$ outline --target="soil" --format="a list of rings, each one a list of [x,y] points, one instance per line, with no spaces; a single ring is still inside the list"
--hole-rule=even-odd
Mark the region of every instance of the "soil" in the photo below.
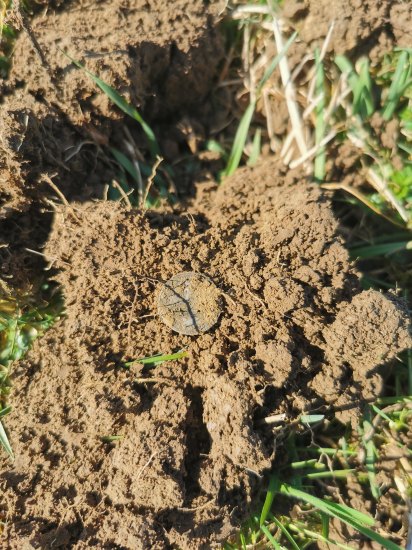
[[[65,52],[114,88],[143,113],[149,122],[172,116],[177,120],[200,105],[210,90],[223,57],[222,37],[216,26],[216,17],[222,7],[217,1],[210,5],[200,0],[175,0],[173,10],[167,9],[161,0],[112,2],[101,0],[97,2],[70,2],[65,9],[48,9],[31,19],[31,27],[46,63],[42,61],[28,33],[22,31],[15,45],[12,67],[9,78],[4,84],[0,109],[0,143],[3,153],[0,163],[0,178],[5,183],[0,192],[0,219],[2,215],[1,203],[18,210],[24,209],[45,192],[45,186],[41,184],[42,171],[57,173],[60,187],[68,197],[86,198],[101,195],[102,183],[108,170],[107,161],[104,170],[97,168],[98,146],[105,145],[116,130],[112,119],[123,120],[123,113],[115,110],[107,96],[99,91],[91,78],[71,63]],[[23,177],[9,181],[8,172],[15,172],[23,160],[24,164]]]
[[[78,548],[89,547],[162,548],[174,544],[181,548],[205,548],[226,539],[245,517],[262,475],[274,459],[273,432],[261,421],[267,416],[284,412],[290,420],[307,411],[336,411],[342,420],[356,420],[364,401],[378,395],[381,387],[380,368],[411,343],[407,314],[395,296],[360,290],[357,276],[340,241],[329,200],[315,187],[271,161],[256,169],[242,169],[209,198],[208,214],[138,212],[111,202],[94,202],[58,207],[44,253],[58,271],[56,278],[65,292],[67,317],[44,337],[17,368],[12,396],[19,410],[7,423],[17,459],[11,469],[4,461],[1,487],[14,521],[8,525],[9,548],[21,548],[23,543],[42,548],[52,544]],[[210,331],[189,337],[172,331],[157,315],[157,293],[174,274],[190,270],[211,278],[223,297],[221,318]],[[120,366],[123,361],[185,349],[188,358],[149,367],[134,364],[128,371]],[[102,436],[123,435],[114,445],[101,442]]]
[[[329,44],[328,50],[339,55],[344,54],[357,58],[361,55],[368,55],[372,63],[381,58],[384,53],[391,50],[394,46],[407,47],[410,43],[407,35],[412,16],[410,6],[406,3],[395,0],[350,0],[346,2],[323,0],[292,0],[285,2],[284,15],[292,21],[299,31],[299,36],[307,52],[308,44],[311,52],[317,46],[321,46],[333,22],[334,27]]]
[[[382,374],[400,351],[412,345],[406,306],[396,295],[362,290],[354,264],[350,263],[329,198],[297,171],[286,170],[277,159],[265,160],[257,168],[243,168],[219,187],[205,182],[192,191],[197,194],[189,209],[138,212],[117,202],[102,201],[102,173],[112,169],[100,163],[99,148],[119,134],[124,120],[82,72],[74,68],[60,50],[66,50],[138,106],[149,121],[164,123],[170,150],[178,150],[174,132],[180,120],[197,120],[207,135],[208,96],[219,73],[224,54],[218,26],[221,4],[176,0],[172,9],[160,2],[54,2],[31,23],[47,63],[42,65],[25,32],[17,40],[10,81],[4,83],[1,109],[0,212],[4,241],[14,246],[13,255],[2,250],[2,275],[19,279],[27,268],[25,247],[42,251],[65,295],[66,314],[15,367],[11,399],[16,409],[6,420],[16,459],[12,465],[1,456],[1,486],[8,548],[214,548],[239,528],[276,456],[276,433],[263,419],[283,412],[288,422],[314,411],[355,424],[365,403],[382,392]],[[304,46],[325,38],[332,14],[338,19],[333,48],[338,52],[363,49],[371,54],[402,32],[401,9],[396,2],[352,3],[347,7],[338,2],[301,2],[287,14],[300,28]],[[176,318],[166,321],[158,313],[158,297],[171,277],[188,272],[206,277],[212,293],[202,292],[196,303],[196,315],[203,315],[209,328],[188,336],[172,330]],[[160,353],[170,353],[185,349],[185,358],[146,366],[136,362],[126,369],[123,363]],[[59,206],[45,176],[51,175],[69,202]]]

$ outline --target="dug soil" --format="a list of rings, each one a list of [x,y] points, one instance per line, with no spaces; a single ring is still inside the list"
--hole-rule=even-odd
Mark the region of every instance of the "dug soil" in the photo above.
[[[16,457],[13,467],[3,466],[2,489],[13,521],[7,526],[11,548],[60,546],[81,547],[164,548],[174,544],[180,548],[205,548],[228,537],[244,518],[264,471],[269,468],[276,449],[276,438],[264,418],[285,412],[287,420],[296,420],[302,412],[334,412],[344,421],[356,419],[365,400],[378,396],[381,386],[380,366],[410,344],[407,316],[395,296],[360,290],[358,279],[337,234],[337,225],[327,199],[315,188],[271,161],[256,169],[242,169],[200,205],[209,214],[141,213],[112,202],[93,202],[59,207],[44,253],[59,271],[56,278],[64,290],[67,314],[34,348],[27,359],[16,368],[13,401],[18,404],[18,414],[11,415],[8,424]],[[171,276],[184,271],[200,272],[211,279],[221,294],[221,318],[211,330],[191,337],[173,332],[157,314],[157,296]],[[141,357],[181,350],[188,352],[186,358],[149,367],[136,363],[125,369],[122,363]],[[122,437],[113,444],[103,440],[113,435]]]
[[[65,63],[60,49],[68,48],[76,56],[157,119],[201,113],[224,53],[216,27],[220,6],[196,2],[176,2],[172,11],[161,2],[73,3],[37,16],[32,24],[48,63],[41,65],[25,33],[16,44],[17,57],[5,91],[2,142],[5,154],[1,162],[4,228],[18,226],[36,244],[33,227],[43,219],[43,253],[65,296],[66,314],[15,367],[11,400],[16,409],[6,420],[16,460],[11,464],[3,457],[0,477],[8,548],[172,548],[193,549],[217,547],[240,527],[275,458],[278,442],[271,418],[293,423],[304,413],[320,413],[355,423],[365,402],[378,396],[382,388],[382,371],[400,351],[411,345],[407,313],[397,295],[361,290],[358,274],[347,256],[329,198],[300,173],[288,171],[277,159],[266,159],[256,168],[243,168],[221,185],[202,183],[190,208],[140,212],[116,202],[99,200],[98,176],[102,171],[89,148],[67,159],[62,152],[98,135],[108,137],[120,120],[87,79]],[[168,279],[183,271],[204,275],[218,294],[210,312],[207,298],[198,301],[213,326],[190,337],[173,331],[157,303]],[[184,350],[182,359],[143,365],[134,359]],[[40,185],[46,172],[70,200],[58,205],[54,194]],[[301,22],[319,11],[322,3],[302,3],[292,17]],[[380,32],[393,36],[388,17],[373,32],[373,44]],[[51,216],[40,211],[45,204],[54,209],[52,227],[47,226]],[[16,272],[16,264],[5,261],[6,276]],[[391,2],[380,8],[388,16]]]

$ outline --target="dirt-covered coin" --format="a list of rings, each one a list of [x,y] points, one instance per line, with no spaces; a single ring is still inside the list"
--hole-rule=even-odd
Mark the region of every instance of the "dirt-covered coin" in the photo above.
[[[187,335],[196,335],[207,331],[217,323],[221,312],[221,300],[220,291],[209,278],[202,274],[194,272],[180,272],[161,285],[157,298],[157,306],[159,318],[169,327],[176,332]]]

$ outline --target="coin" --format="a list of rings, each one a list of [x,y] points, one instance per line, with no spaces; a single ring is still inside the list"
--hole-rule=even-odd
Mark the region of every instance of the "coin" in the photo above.
[[[187,335],[197,335],[207,331],[216,324],[221,313],[221,294],[219,290],[209,278],[201,273],[191,272],[181,272],[171,277],[168,281],[161,283],[161,287],[157,297],[157,308],[160,319],[175,332]]]

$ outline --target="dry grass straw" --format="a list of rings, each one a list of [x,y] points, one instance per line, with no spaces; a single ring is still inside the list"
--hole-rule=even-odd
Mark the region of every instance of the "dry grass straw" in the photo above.
[[[330,171],[327,163],[330,146],[337,143],[336,136],[345,136],[359,149],[360,171],[364,178],[406,225],[411,222],[411,214],[403,203],[394,193],[381,159],[386,154],[370,145],[372,140],[369,125],[369,119],[374,110],[371,71],[367,60],[354,71],[350,72],[350,64],[344,57],[333,59],[329,53],[335,30],[334,21],[330,26],[326,36],[319,48],[298,59],[293,43],[289,49],[284,49],[286,40],[293,32],[276,7],[269,2],[265,5],[235,4],[230,14],[242,30],[241,65],[242,87],[235,96],[238,102],[246,96],[250,99],[249,107],[239,124],[248,130],[241,150],[237,150],[236,167],[240,162],[241,157],[256,157],[257,131],[264,130],[258,140],[260,148],[279,153],[285,165],[292,169],[302,166],[305,173],[320,183],[327,182]],[[394,75],[387,103],[381,107],[385,118],[388,111],[393,113],[409,76],[405,62]],[[279,111],[283,110],[282,103],[288,110],[288,128],[283,132],[279,132]],[[281,54],[277,67],[268,79],[264,79],[265,71],[272,58]],[[370,208],[370,199],[357,189],[352,194]],[[266,128],[262,129],[251,105],[255,107],[260,120],[265,119]],[[228,80],[221,82],[222,87],[235,78],[227,70]],[[366,102],[367,117],[359,107],[362,102]],[[233,166],[225,171],[226,175],[233,172]],[[392,221],[396,221],[396,216],[389,216]],[[382,209],[374,209],[383,214]]]

